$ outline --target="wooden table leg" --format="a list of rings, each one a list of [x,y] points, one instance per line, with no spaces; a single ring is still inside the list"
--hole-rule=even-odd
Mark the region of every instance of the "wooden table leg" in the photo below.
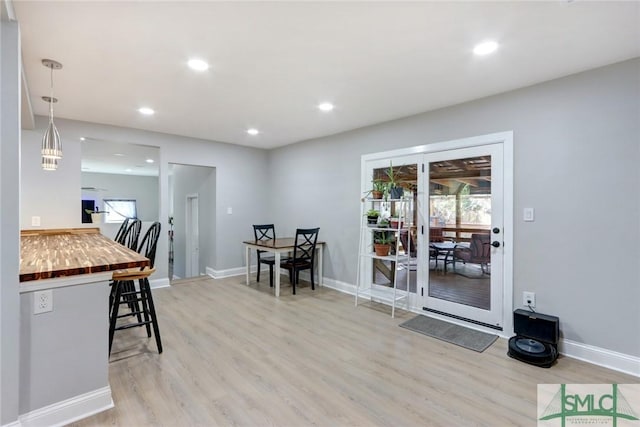
[[[278,297],[280,296],[280,280],[281,276],[280,271],[280,267],[281,253],[277,251],[275,253],[274,266],[274,270],[275,292],[275,296]]]

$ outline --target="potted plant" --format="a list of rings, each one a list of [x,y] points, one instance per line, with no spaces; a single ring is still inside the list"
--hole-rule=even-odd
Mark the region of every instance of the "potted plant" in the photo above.
[[[389,255],[390,250],[393,240],[392,233],[385,231],[378,231],[374,233],[374,248],[376,256],[385,256]]]
[[[403,224],[404,223],[397,218],[391,217],[393,218],[389,218],[390,228],[395,229],[397,229],[402,228]]]
[[[392,162],[390,162],[390,166],[385,172],[389,180],[387,183],[390,199],[401,199],[404,193],[404,189],[401,187],[396,179]]]
[[[370,225],[375,225],[377,222],[378,218],[380,214],[378,210],[374,209],[370,209],[366,214],[368,223]]]
[[[371,193],[373,199],[382,199],[385,192],[386,191],[387,183],[381,180],[376,180],[372,181],[373,184],[373,188]]]
[[[360,199],[363,203],[366,197],[371,196],[372,199],[382,199],[384,195],[386,200],[387,188],[387,183],[383,181],[379,180],[375,180],[371,182],[373,183],[372,189],[364,192],[364,197]]]

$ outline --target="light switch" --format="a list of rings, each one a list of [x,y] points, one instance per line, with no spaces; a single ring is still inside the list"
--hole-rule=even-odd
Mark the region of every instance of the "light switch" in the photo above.
[[[41,224],[41,218],[38,216],[32,216],[32,226],[40,226]]]
[[[227,214],[231,215],[232,213],[232,207],[228,207],[227,210]]]
[[[523,213],[523,220],[529,222],[533,222],[534,220],[534,208],[524,208]]]

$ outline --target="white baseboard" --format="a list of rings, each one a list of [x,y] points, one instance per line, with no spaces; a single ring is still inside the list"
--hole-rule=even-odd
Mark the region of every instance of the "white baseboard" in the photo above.
[[[239,267],[230,269],[222,270],[216,270],[210,267],[206,267],[205,274],[215,279],[219,279],[229,277],[245,275],[246,273],[246,267]],[[250,265],[250,273],[257,273],[256,265]],[[269,270],[268,266],[263,266],[261,271]]]
[[[206,267],[205,271],[206,275],[207,275],[215,279],[220,279],[228,277],[244,275],[246,271],[244,267],[241,267],[223,270],[216,270],[210,267]],[[255,267],[253,265],[250,270],[253,272]]]
[[[331,279],[325,277],[323,280],[323,286],[351,295],[355,295],[355,285]]]
[[[638,377],[640,377],[640,357],[633,356],[598,347],[597,347],[564,339],[559,342],[559,352],[564,355],[573,358]]]
[[[5,424],[0,427],[21,427],[19,420],[16,420],[16,421],[6,424]]]
[[[205,274],[209,276],[210,277],[215,278],[216,273],[214,269],[210,267],[205,267]]]
[[[149,282],[151,289],[170,287],[170,280],[167,278],[158,278],[160,279],[155,279],[149,280]]]
[[[62,426],[90,416],[114,407],[110,386],[107,386],[102,388],[32,411],[19,417],[19,426],[24,427]]]

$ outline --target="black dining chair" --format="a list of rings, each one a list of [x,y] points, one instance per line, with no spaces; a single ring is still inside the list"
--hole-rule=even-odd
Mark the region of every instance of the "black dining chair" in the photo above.
[[[293,294],[296,295],[296,285],[299,281],[299,272],[303,270],[310,270],[311,282],[311,289],[315,290],[315,280],[314,276],[315,268],[316,247],[319,228],[314,228],[310,229],[296,229],[295,244],[293,252],[293,257],[280,262],[280,268],[288,270],[290,279],[292,284]]]
[[[155,271],[154,267],[157,244],[162,224],[158,222],[154,222],[146,232],[137,251],[150,260],[150,266],[140,269],[131,269],[114,272],[114,282],[110,299],[111,306],[109,324],[109,355],[111,351],[115,331],[137,327],[146,326],[147,338],[151,337],[152,328],[159,354],[163,351],[155,307],[148,278]],[[136,315],[137,322],[133,323],[129,322],[118,325],[117,320]],[[127,305],[131,310],[127,313],[120,313],[120,305]],[[136,289],[134,283],[137,279],[140,288]],[[143,305],[141,310],[139,304]]]
[[[261,225],[253,225],[255,241],[275,240],[275,229],[274,224],[263,224]],[[267,251],[256,250],[257,256],[257,282],[260,281],[261,264],[269,265],[270,277],[270,286],[273,287],[273,270],[275,263],[275,257],[267,255],[266,257],[263,253]]]

